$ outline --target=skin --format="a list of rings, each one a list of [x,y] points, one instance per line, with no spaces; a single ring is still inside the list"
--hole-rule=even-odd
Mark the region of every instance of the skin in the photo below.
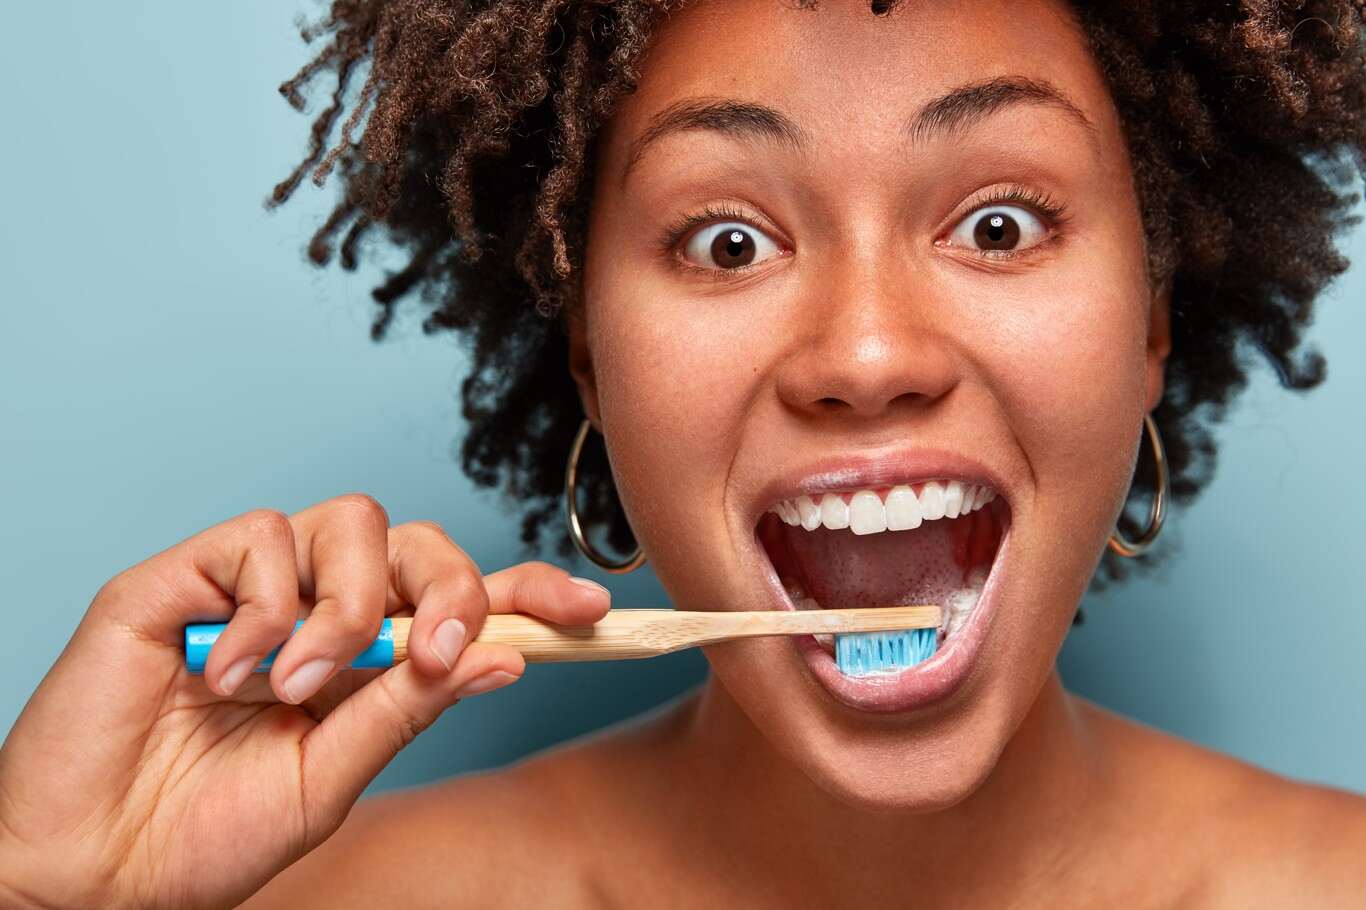
[[[826,3],[814,14],[765,0],[692,4],[659,28],[638,91],[624,100],[601,139],[581,311],[573,317],[570,371],[608,447],[622,503],[655,570],[679,609],[770,609],[753,534],[765,482],[817,460],[922,447],[966,453],[991,468],[1012,515],[997,612],[967,682],[948,699],[915,711],[874,716],[837,701],[815,683],[789,640],[753,640],[709,647],[713,675],[703,689],[639,723],[491,773],[368,801],[346,814],[383,762],[475,682],[510,683],[523,669],[516,653],[476,644],[444,663],[430,648],[439,621],[458,616],[472,638],[488,610],[521,610],[559,621],[593,621],[608,597],[540,563],[483,576],[434,525],[390,526],[373,500],[348,496],[292,516],[253,512],[178,545],[108,584],[0,753],[0,892],[14,904],[232,903],[262,888],[248,905],[640,905],[829,906],[915,901],[926,906],[1234,906],[1348,903],[1366,891],[1356,860],[1366,829],[1362,799],[1287,781],[1118,717],[1064,691],[1053,662],[1130,485],[1143,413],[1158,403],[1169,342],[1166,293],[1146,280],[1142,231],[1121,126],[1082,38],[1055,2],[906,4],[891,18],[873,18],[862,3]],[[725,200],[778,251],[746,273],[720,280],[677,268],[656,238],[678,218]],[[806,150],[692,130],[662,138],[626,173],[627,156],[654,116],[678,101],[705,96],[762,102],[787,114],[807,136]],[[929,100],[958,85],[1014,75],[1050,84],[1084,115],[1088,128],[1053,104],[1011,104],[958,131],[907,145],[899,126]],[[1066,204],[1047,240],[1008,260],[954,242],[985,191],[1008,183],[1032,188]],[[417,605],[412,662],[380,675],[338,674],[296,708],[287,677],[320,655],[339,662],[362,649],[382,615]],[[201,682],[177,674],[176,634],[188,618],[234,617]],[[226,668],[280,641],[300,606],[318,608],[269,676],[222,695]],[[97,720],[102,736],[72,730],[71,715]]]

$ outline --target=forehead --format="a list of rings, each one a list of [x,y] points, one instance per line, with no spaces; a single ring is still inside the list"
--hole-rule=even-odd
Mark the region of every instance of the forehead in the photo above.
[[[890,16],[873,16],[867,0],[823,0],[816,9],[802,9],[790,0],[698,0],[660,20],[641,65],[640,88],[622,100],[605,132],[604,154],[608,169],[622,173],[660,114],[681,102],[702,98],[723,98],[757,102],[786,114],[806,137],[818,137],[821,145],[876,152],[879,141],[901,142],[911,116],[955,88],[1001,77],[1020,77],[1056,89],[1094,125],[1101,143],[1118,141],[1119,126],[1102,76],[1065,4],[1052,0],[1002,2],[903,0]]]

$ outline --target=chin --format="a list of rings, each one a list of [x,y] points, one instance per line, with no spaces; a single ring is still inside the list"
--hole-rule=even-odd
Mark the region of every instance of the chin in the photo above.
[[[1010,733],[983,724],[984,729],[974,731],[969,723],[955,735],[941,735],[934,741],[908,743],[900,736],[895,743],[808,743],[795,750],[791,758],[811,781],[836,800],[859,811],[886,814],[922,814],[946,810],[969,798],[990,777]]]
[[[811,671],[807,659],[785,639],[736,643],[711,650],[710,659],[718,682],[783,761],[833,799],[855,810],[876,813],[919,814],[945,810],[969,798],[991,775],[1032,699],[1022,688],[993,686],[985,676],[969,678],[953,695],[931,706],[903,712],[865,711],[848,705],[828,692]]]

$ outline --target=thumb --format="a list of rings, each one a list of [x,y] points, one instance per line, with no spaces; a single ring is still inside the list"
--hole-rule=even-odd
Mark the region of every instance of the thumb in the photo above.
[[[520,652],[509,646],[475,642],[466,647],[449,674],[435,678],[424,676],[411,661],[405,661],[374,678],[340,703],[303,739],[302,774],[308,805],[323,813],[335,812],[335,819],[311,819],[309,831],[329,832],[339,825],[364,789],[394,756],[462,697],[492,690],[513,682],[523,674],[526,664]]]

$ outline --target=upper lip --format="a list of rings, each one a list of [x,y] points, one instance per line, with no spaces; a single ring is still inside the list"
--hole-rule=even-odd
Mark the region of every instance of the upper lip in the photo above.
[[[933,480],[953,480],[990,486],[1002,498],[1009,502],[1009,491],[999,473],[965,454],[946,449],[908,448],[877,452],[862,452],[843,455],[831,454],[774,477],[758,488],[748,507],[750,526],[755,526],[766,510],[777,502],[803,495],[816,496],[822,493],[891,486]]]

